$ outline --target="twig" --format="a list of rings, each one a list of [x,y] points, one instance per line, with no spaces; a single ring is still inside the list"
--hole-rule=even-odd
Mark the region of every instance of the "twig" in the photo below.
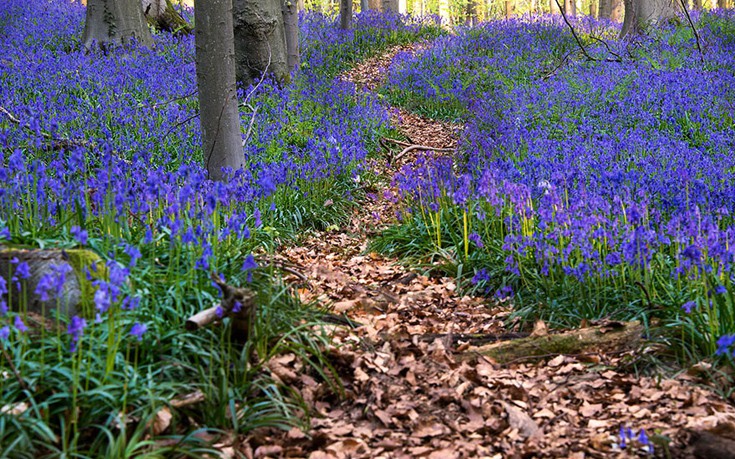
[[[589,54],[579,38],[574,28],[569,21],[563,8],[559,1],[560,0],[555,0],[563,19],[566,24],[570,29],[573,36],[576,42],[580,48],[585,57],[589,60],[594,61],[599,60],[595,58]]]
[[[571,52],[566,53],[560,61],[559,64],[546,74],[542,76],[542,80],[546,80],[558,72],[558,71],[569,59],[569,58],[573,53],[573,51],[569,51]]]
[[[457,150],[454,148],[437,148],[428,146],[420,145],[410,145],[405,148],[398,154],[392,158],[392,162],[398,161],[402,157],[408,153],[414,150],[420,150],[440,152],[453,152]]]
[[[415,144],[412,142],[410,143],[391,138],[385,137],[383,137],[379,140],[392,143],[406,147]]]
[[[182,96],[177,97],[164,102],[159,103],[147,104],[138,104],[137,108],[156,108],[161,107],[172,104],[172,103],[189,98],[197,94],[196,90]]]
[[[684,12],[688,22],[694,34],[697,48],[699,52],[701,62],[704,62],[704,56],[703,51],[701,47],[699,34],[691,18],[686,5],[685,0],[680,0],[680,3]]]
[[[89,146],[88,140],[80,139],[56,138],[47,132],[41,130],[40,135],[51,142],[51,148],[53,149],[78,146]],[[10,122],[23,127],[30,131],[36,132],[27,125],[23,125],[22,121],[9,112],[8,110],[1,106],[0,107],[0,113],[4,114],[8,118]]]
[[[17,380],[22,389],[30,393],[30,389],[26,382],[23,380],[20,374],[14,364],[10,356],[2,343],[0,341],[0,349],[2,352],[3,356],[7,363],[14,376]]]

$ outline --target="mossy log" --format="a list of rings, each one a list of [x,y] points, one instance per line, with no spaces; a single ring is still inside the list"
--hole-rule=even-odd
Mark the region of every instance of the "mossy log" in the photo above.
[[[0,274],[7,282],[8,291],[3,297],[12,311],[30,311],[46,317],[54,317],[56,309],[65,316],[81,315],[91,318],[94,305],[94,288],[93,281],[88,280],[86,275],[87,269],[97,278],[106,277],[104,264],[99,256],[94,252],[82,249],[26,249],[0,246]],[[44,301],[37,287],[43,278],[48,276],[58,281],[60,296],[54,288],[47,292],[49,298]],[[24,279],[18,272],[18,265],[24,262],[28,264],[30,276]],[[65,273],[62,280],[60,273]]]
[[[181,16],[172,3],[171,0],[166,0],[165,8],[157,14],[153,14],[150,4],[145,12],[146,19],[149,25],[154,28],[170,32],[174,34],[189,34],[193,31],[193,27]]]
[[[470,347],[465,354],[482,354],[490,357],[499,363],[506,363],[527,358],[558,355],[563,354],[577,354],[595,352],[605,352],[631,350],[636,348],[641,342],[644,331],[644,327],[638,322],[610,322],[603,325],[573,330],[558,334],[552,334],[540,336],[529,336],[525,338],[499,342],[477,347]]]

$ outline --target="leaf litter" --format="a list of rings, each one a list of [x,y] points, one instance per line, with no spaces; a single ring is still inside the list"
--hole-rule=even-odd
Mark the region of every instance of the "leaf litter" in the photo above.
[[[735,431],[735,406],[701,385],[698,372],[683,373],[674,378],[635,375],[626,370],[639,353],[563,355],[502,365],[483,355],[467,354],[470,337],[508,337],[504,322],[510,312],[508,303],[489,303],[486,299],[460,295],[453,279],[430,277],[403,267],[398,260],[367,252],[367,237],[395,219],[394,190],[386,189],[381,197],[377,193],[357,211],[348,227],[309,235],[298,246],[282,248],[276,259],[301,268],[309,287],[297,290],[303,300],[330,304],[334,313],[348,316],[358,327],[334,326],[328,356],[343,381],[344,395],[340,397],[290,354],[274,358],[267,365],[273,376],[299,393],[312,412],[308,430],[294,428],[287,432],[263,428],[240,440],[239,452],[247,457],[372,458],[649,457],[648,442],[658,457],[694,457],[689,444],[698,431]],[[426,119],[397,108],[390,108],[394,124],[414,143],[438,147],[455,146],[460,126]],[[385,70],[398,52],[421,52],[426,43],[396,47],[355,67],[343,77],[366,90],[375,90],[385,77]],[[373,163],[376,172],[384,175],[401,166]],[[532,337],[549,333],[542,322],[535,325]],[[645,443],[631,438],[646,431]],[[404,162],[415,160],[416,155],[403,158]]]

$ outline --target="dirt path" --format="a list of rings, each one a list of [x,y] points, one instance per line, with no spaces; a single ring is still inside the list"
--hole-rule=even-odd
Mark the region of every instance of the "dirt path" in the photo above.
[[[299,391],[315,413],[308,433],[295,429],[287,433],[261,431],[249,438],[245,453],[255,457],[361,458],[590,457],[632,457],[648,455],[646,442],[627,440],[627,449],[620,450],[620,428],[631,429],[636,439],[644,428],[658,455],[663,453],[666,436],[672,440],[672,450],[688,441],[688,430],[735,422],[735,408],[710,391],[694,386],[695,376],[684,375],[672,381],[636,376],[629,371],[639,355],[603,355],[563,356],[502,366],[480,355],[460,360],[456,356],[469,347],[466,334],[503,334],[502,321],[510,309],[504,304],[488,305],[484,299],[460,296],[452,279],[423,277],[400,266],[396,260],[366,252],[368,236],[379,226],[389,222],[395,205],[389,197],[377,196],[359,209],[348,228],[311,235],[300,246],[289,248],[279,255],[284,261],[302,267],[310,285],[300,291],[305,300],[316,299],[334,304],[334,310],[363,325],[356,328],[334,326],[334,345],[329,354],[344,383],[344,398],[332,394],[324,384],[301,372],[296,357],[286,355],[270,363],[271,373]],[[414,142],[436,147],[455,146],[458,128],[390,108],[397,126]],[[363,63],[345,75],[365,90],[374,90],[383,79],[384,71],[397,52],[417,52],[427,44],[397,48]],[[674,452],[672,457],[687,457],[686,453]]]

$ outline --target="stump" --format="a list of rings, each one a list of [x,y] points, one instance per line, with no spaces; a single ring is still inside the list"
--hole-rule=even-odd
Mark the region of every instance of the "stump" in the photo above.
[[[7,282],[8,291],[3,297],[11,310],[33,312],[46,317],[54,317],[57,311],[66,316],[81,315],[87,317],[93,316],[95,286],[87,278],[85,273],[88,268],[93,274],[93,280],[106,277],[106,270],[100,257],[92,251],[81,249],[27,249],[7,247],[0,247],[0,274]],[[44,301],[37,291],[40,281],[50,275],[60,287],[58,296],[55,288],[48,292],[48,299]],[[31,275],[24,280],[17,274],[18,263],[27,262]]]

